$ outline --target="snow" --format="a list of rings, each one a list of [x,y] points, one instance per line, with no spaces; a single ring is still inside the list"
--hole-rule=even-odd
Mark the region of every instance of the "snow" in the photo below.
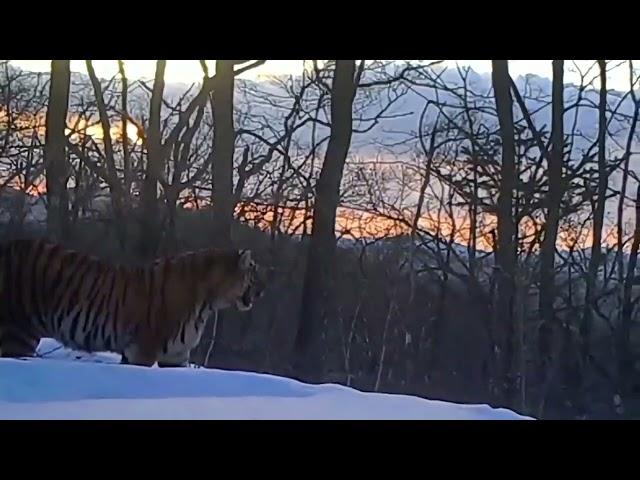
[[[0,419],[388,419],[516,420],[528,418],[505,409],[497,409],[484,405],[464,405],[400,395],[366,393],[335,384],[309,385],[290,379],[263,374],[195,368],[158,369],[118,364],[120,356],[111,354],[85,354],[64,349],[53,340],[44,339],[38,347],[39,358],[25,359],[0,359]]]

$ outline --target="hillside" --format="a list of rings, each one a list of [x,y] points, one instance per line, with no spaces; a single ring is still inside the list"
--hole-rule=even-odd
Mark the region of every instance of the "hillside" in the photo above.
[[[514,420],[527,418],[505,409],[495,409],[485,405],[463,405],[399,395],[366,393],[338,385],[308,385],[290,379],[260,374],[191,368],[185,369],[164,369],[117,365],[119,356],[106,354],[88,355],[65,350],[51,340],[44,340],[39,347],[40,358],[26,360],[0,359],[0,419],[343,419]]]

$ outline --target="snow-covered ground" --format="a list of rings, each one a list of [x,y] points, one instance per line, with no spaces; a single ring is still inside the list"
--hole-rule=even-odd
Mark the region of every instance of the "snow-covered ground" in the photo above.
[[[193,368],[165,369],[118,365],[119,356],[107,354],[88,355],[67,350],[47,338],[39,346],[40,359],[0,359],[0,419],[447,419],[470,420],[527,419],[506,409],[495,409],[485,405],[463,405],[399,395],[366,393],[338,385],[308,385],[289,379],[269,375]]]

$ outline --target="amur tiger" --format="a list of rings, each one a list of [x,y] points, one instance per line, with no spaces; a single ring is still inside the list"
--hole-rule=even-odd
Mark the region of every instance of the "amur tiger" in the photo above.
[[[250,251],[222,251],[210,249],[158,259],[147,267],[131,268],[110,265],[97,259],[42,240],[18,240],[0,246],[0,357],[32,357],[42,337],[54,338],[68,348],[90,352],[108,351],[122,354],[122,362],[151,367],[157,362],[160,367],[187,366],[192,349],[198,345],[207,319],[212,311],[234,306],[241,311],[250,310],[255,299],[261,296],[264,286]]]

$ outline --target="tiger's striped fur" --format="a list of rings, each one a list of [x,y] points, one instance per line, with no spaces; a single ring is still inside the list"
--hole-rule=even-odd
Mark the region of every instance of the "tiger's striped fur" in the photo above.
[[[52,337],[67,347],[89,352],[108,351],[122,354],[124,363],[151,366],[157,362],[161,366],[183,366],[188,363],[190,351],[198,345],[208,316],[213,310],[235,306],[240,310],[248,310],[263,291],[256,266],[249,251],[231,251],[205,250],[159,259],[143,269],[109,265],[102,261],[42,240],[16,240],[0,247],[0,357],[32,357],[41,337]]]

